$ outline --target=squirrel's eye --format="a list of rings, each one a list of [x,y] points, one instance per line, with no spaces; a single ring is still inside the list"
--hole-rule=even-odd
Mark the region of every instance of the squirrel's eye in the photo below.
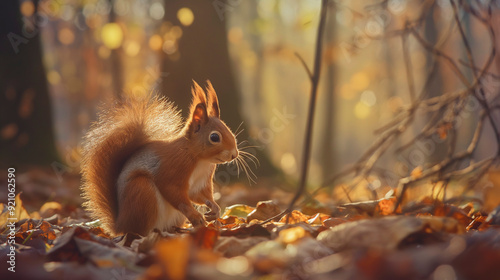
[[[211,133],[209,137],[209,141],[212,143],[219,143],[221,140],[221,136],[219,132],[214,131],[214,132]]]

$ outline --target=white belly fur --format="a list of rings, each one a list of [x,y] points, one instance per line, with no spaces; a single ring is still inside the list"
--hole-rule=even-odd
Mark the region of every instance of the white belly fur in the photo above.
[[[159,214],[155,228],[163,230],[170,230],[174,227],[178,227],[182,225],[186,218],[183,214],[174,208],[170,203],[166,201],[156,188],[156,195],[158,206],[158,212]],[[214,164],[208,161],[199,161],[195,167],[189,179],[189,190],[188,194],[190,197],[195,194],[201,191],[202,188],[205,187],[207,180],[211,173],[214,166]]]

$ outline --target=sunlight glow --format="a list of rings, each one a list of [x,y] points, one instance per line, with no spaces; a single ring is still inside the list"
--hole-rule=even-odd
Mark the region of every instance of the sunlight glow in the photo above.
[[[120,26],[116,23],[108,23],[103,26],[103,27],[101,31],[101,38],[105,46],[109,48],[110,49],[116,49],[120,47],[122,43],[123,37],[123,32]]]
[[[185,26],[189,26],[193,23],[194,19],[194,15],[191,9],[185,7],[180,9],[179,9],[177,13],[177,17],[181,23],[181,24]]]
[[[359,119],[366,119],[369,115],[371,110],[370,107],[362,102],[358,102],[355,106],[354,111],[355,116]]]
[[[153,19],[160,20],[163,18],[165,11],[163,6],[162,3],[158,2],[156,2],[151,5],[149,10],[149,14]]]
[[[58,38],[61,43],[65,45],[69,45],[74,42],[75,37],[73,32],[71,29],[67,28],[63,28],[59,30],[58,34]]]
[[[172,54],[176,52],[177,48],[176,42],[173,40],[166,40],[163,45],[163,51],[168,54]]]
[[[149,40],[149,47],[153,50],[157,51],[161,49],[163,44],[163,42],[161,36],[157,35],[153,35]]]
[[[140,51],[140,45],[138,42],[134,41],[127,41],[124,45],[125,50],[126,54],[132,57],[136,56]]]
[[[47,73],[47,79],[50,84],[55,85],[59,84],[61,79],[61,77],[59,73],[56,71],[52,70]]]
[[[376,103],[376,97],[373,91],[367,90],[363,92],[360,97],[360,102],[361,102],[370,107],[374,106]]]
[[[297,170],[296,160],[293,154],[291,153],[284,153],[281,158],[281,166],[283,170],[287,173],[292,174],[296,172]]]
[[[370,82],[369,78],[367,74],[363,72],[358,72],[352,76],[350,80],[351,85],[351,89],[352,88],[356,90],[363,90],[367,88],[369,86]]]
[[[26,17],[28,17],[32,16],[35,10],[35,9],[34,5],[32,1],[23,1],[20,7],[21,14]]]

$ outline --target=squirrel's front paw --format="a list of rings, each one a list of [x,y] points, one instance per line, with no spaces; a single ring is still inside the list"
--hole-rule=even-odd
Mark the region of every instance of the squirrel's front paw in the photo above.
[[[207,221],[212,221],[220,217],[220,212],[221,210],[217,203],[213,202],[207,200],[206,204],[210,209],[210,211],[204,214]]]
[[[197,228],[203,226],[207,227],[207,223],[204,217],[200,214],[193,217],[189,218],[189,220],[194,228]]]
[[[211,221],[215,220],[220,217],[220,212],[216,212],[210,211],[204,214],[205,218],[207,221]]]

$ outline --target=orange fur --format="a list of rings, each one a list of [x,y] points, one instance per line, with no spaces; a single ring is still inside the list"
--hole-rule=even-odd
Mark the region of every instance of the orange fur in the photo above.
[[[193,99],[190,109],[190,116],[183,125],[177,110],[163,98],[151,97],[140,99],[129,99],[117,104],[100,116],[99,120],[90,130],[86,136],[82,164],[82,189],[86,207],[94,218],[101,220],[103,229],[113,235],[129,232],[133,232],[145,235],[157,225],[168,224],[177,226],[180,222],[171,215],[164,219],[173,219],[167,223],[161,223],[162,216],[157,200],[165,201],[182,214],[195,226],[205,225],[205,217],[194,208],[192,203],[205,204],[211,208],[211,212],[218,215],[220,209],[213,199],[213,190],[212,179],[216,164],[230,161],[238,155],[235,136],[219,118],[219,108],[216,94],[210,82],[207,86],[208,100],[202,88],[195,81],[192,90]],[[220,142],[213,142],[210,137],[216,131],[221,137]],[[121,197],[117,194],[121,189]]]
[[[158,206],[155,199],[151,199],[155,197],[155,186],[151,173],[140,171],[136,171],[130,178],[125,191],[124,196],[120,202],[119,211],[119,215],[117,218],[115,227],[117,232],[131,232],[143,235],[146,235],[150,229],[154,227],[155,222],[156,222],[154,218],[158,216]]]

